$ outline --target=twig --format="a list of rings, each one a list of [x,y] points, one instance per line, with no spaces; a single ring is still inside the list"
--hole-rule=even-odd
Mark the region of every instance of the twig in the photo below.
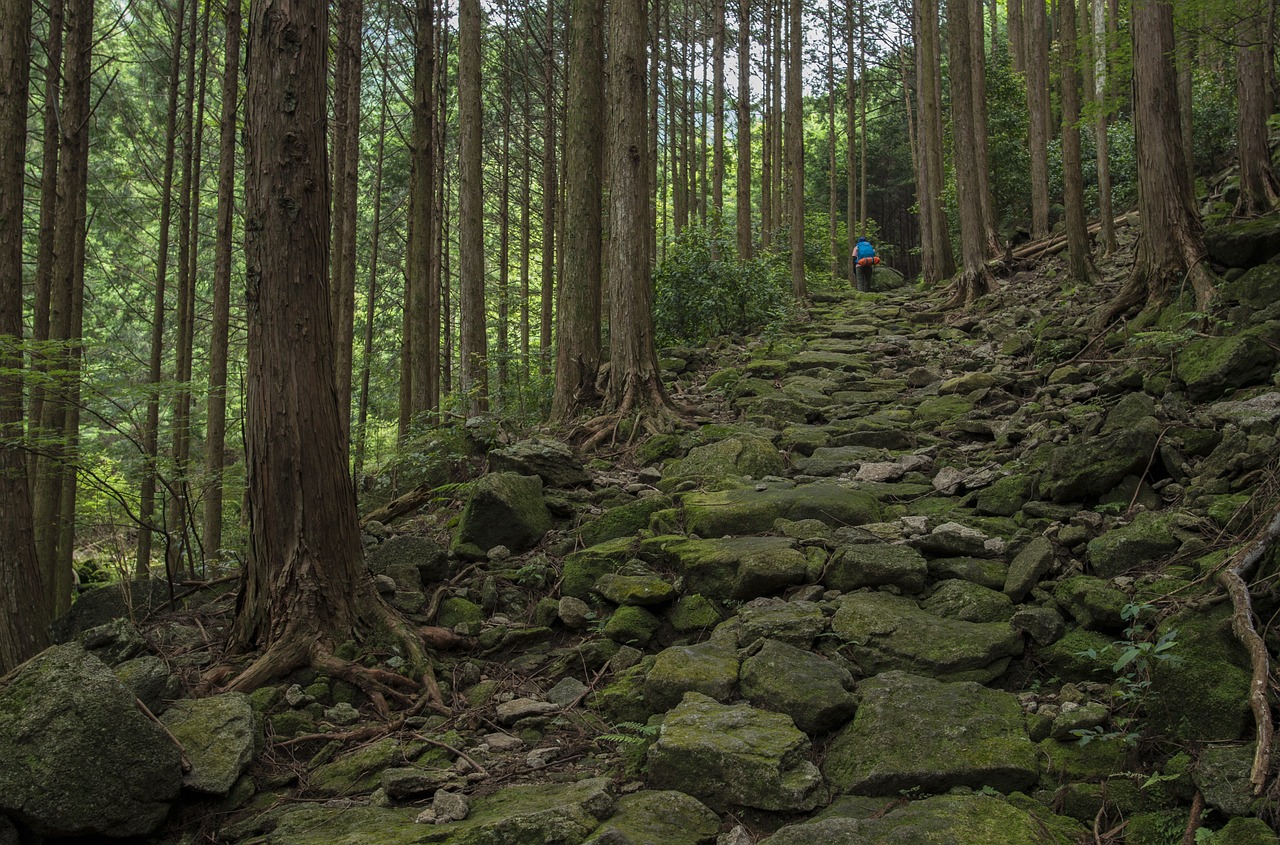
[[[489,772],[475,760],[464,752],[444,742],[430,738],[420,733],[416,733],[412,735],[417,739],[424,742],[447,751],[464,760],[474,768],[476,772],[486,778],[491,776]]]
[[[182,744],[163,722],[162,723],[140,698],[135,697],[135,704],[140,711],[160,728],[173,743],[179,752],[181,769],[184,774],[191,771],[192,765]]]
[[[1135,486],[1135,491],[1126,509],[1126,513],[1131,513],[1142,490],[1142,481],[1147,475],[1158,453],[1160,445],[1165,434],[1170,429],[1166,426],[1161,432],[1151,451],[1146,465],[1142,473],[1139,477],[1139,482]]]
[[[1246,579],[1261,559],[1280,539],[1280,507],[1268,525],[1252,543],[1240,552],[1215,574],[1215,580],[1230,594],[1234,610],[1232,621],[1233,631],[1250,655],[1252,672],[1249,701],[1256,725],[1256,748],[1250,780],[1255,795],[1261,795],[1266,785],[1274,730],[1267,693],[1270,674],[1270,660],[1268,648],[1254,626],[1252,602]]]

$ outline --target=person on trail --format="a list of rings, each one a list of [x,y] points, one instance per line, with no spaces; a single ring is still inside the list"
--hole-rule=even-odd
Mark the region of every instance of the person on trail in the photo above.
[[[860,292],[870,292],[872,275],[875,265],[881,263],[874,248],[866,237],[860,237],[855,247],[856,269],[855,267],[856,289]]]

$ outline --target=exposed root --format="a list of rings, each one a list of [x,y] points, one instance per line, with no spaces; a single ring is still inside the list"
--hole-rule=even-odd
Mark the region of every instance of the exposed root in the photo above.
[[[970,308],[977,299],[998,289],[994,276],[988,266],[984,265],[977,269],[969,269],[963,270],[953,277],[949,288],[951,295],[944,305],[945,308]]]
[[[625,388],[616,409],[588,421],[580,430],[583,451],[592,451],[607,443],[617,445],[624,421],[631,422],[625,442],[629,447],[642,431],[651,435],[669,433],[675,429],[689,426],[682,412],[670,398],[656,375],[633,374],[627,378]]]
[[[1256,728],[1256,749],[1250,779],[1255,795],[1262,795],[1267,783],[1274,731],[1268,696],[1270,673],[1270,659],[1267,646],[1255,627],[1252,601],[1247,580],[1257,564],[1273,547],[1280,538],[1280,508],[1265,529],[1247,546],[1230,559],[1215,575],[1215,579],[1230,595],[1234,609],[1232,620],[1233,631],[1250,655],[1252,671],[1249,701]]]
[[[1196,845],[1196,833],[1202,825],[1205,801],[1201,792],[1197,790],[1195,794],[1189,816],[1188,822],[1180,845]]]

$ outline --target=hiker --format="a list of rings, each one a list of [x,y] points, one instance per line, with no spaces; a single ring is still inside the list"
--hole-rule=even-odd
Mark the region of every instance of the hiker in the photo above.
[[[871,292],[871,282],[874,266],[881,262],[875,250],[866,237],[860,237],[855,247],[856,267],[855,271],[856,281],[856,289],[860,292]]]

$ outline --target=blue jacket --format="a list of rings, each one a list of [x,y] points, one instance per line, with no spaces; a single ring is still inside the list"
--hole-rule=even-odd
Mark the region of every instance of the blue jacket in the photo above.
[[[856,246],[856,257],[859,259],[876,257],[876,253],[874,248],[867,240],[860,240]]]

